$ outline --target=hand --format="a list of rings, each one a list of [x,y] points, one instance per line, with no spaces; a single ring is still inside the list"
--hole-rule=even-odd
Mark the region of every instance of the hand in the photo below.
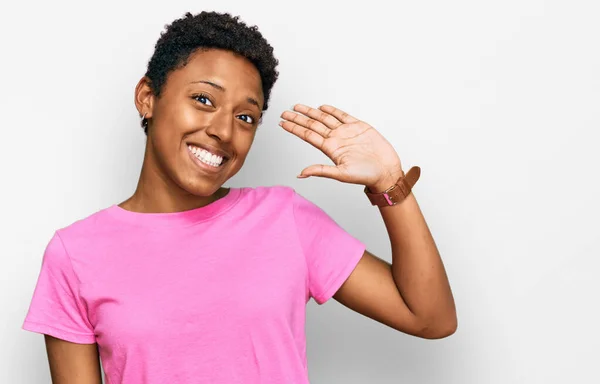
[[[353,117],[334,107],[325,105],[315,109],[298,103],[292,109],[296,112],[286,111],[280,116],[284,120],[279,123],[285,130],[297,136],[320,150],[333,161],[335,165],[313,165],[304,169],[298,177],[303,178],[311,176],[325,177],[348,183],[365,185],[373,192],[382,192],[396,183],[400,177],[404,175],[398,154],[387,140],[370,125]]]

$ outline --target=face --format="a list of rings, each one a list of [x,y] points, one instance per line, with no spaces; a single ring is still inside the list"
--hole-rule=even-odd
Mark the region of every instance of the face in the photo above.
[[[197,52],[190,56],[186,65],[170,73],[158,98],[153,95],[147,83],[143,78],[136,90],[136,100],[140,113],[149,119],[148,138],[144,167],[151,167],[151,173],[161,178],[165,182],[196,196],[208,196],[213,194],[230,178],[240,170],[253,142],[264,102],[260,74],[251,62],[228,51],[212,49]]]

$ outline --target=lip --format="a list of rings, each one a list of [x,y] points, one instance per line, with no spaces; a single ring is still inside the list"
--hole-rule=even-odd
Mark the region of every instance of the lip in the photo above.
[[[190,145],[203,149],[211,153],[219,156],[224,158],[224,161],[230,159],[232,156],[228,153],[215,147],[203,144],[196,143],[192,142],[186,142],[186,147]]]
[[[228,160],[224,159],[222,164],[220,166],[216,167],[211,166],[201,161],[192,153],[187,145],[186,144],[186,149],[185,149],[192,161],[206,173],[215,174],[220,173],[223,168]],[[195,144],[190,144],[193,145]]]

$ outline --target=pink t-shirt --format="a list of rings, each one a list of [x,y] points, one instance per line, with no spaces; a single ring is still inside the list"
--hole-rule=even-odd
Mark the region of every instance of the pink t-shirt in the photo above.
[[[320,305],[331,298],[354,269],[366,247],[341,228],[323,211],[288,187],[232,188],[225,197],[207,206],[184,212],[160,214],[134,213],[114,205],[57,231],[47,247],[31,305],[22,328],[77,343],[98,343],[106,384],[225,383],[308,383],[305,330],[305,306],[312,296]]]

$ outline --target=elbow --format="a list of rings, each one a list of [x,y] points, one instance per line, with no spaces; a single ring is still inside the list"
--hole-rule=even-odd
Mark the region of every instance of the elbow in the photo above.
[[[452,335],[456,332],[457,328],[457,324],[455,322],[455,324],[440,328],[425,335],[424,339],[435,340],[446,338]]]
[[[434,321],[429,322],[424,326],[421,329],[417,336],[425,339],[434,340],[446,338],[456,333],[458,326],[458,322],[456,314],[454,314],[444,319],[437,319]]]

